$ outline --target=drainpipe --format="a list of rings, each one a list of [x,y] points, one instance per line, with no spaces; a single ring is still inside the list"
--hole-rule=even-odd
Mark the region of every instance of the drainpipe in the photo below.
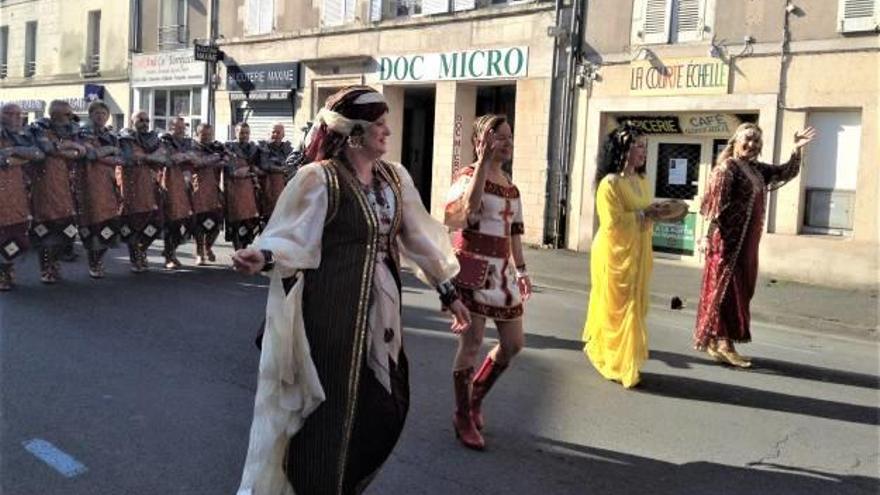
[[[545,194],[544,233],[544,244],[556,248],[562,247],[564,243],[568,211],[567,205],[571,163],[571,143],[574,109],[574,80],[577,61],[580,57],[583,20],[587,0],[571,0],[571,6],[565,7],[565,0],[557,0],[555,12],[556,23],[550,34],[554,37],[554,56],[552,69],[553,79],[549,120],[551,124],[548,136],[548,176]]]
[[[779,163],[781,158],[781,148],[783,141],[783,127],[785,112],[787,108],[786,94],[787,90],[787,75],[791,60],[790,45],[791,32],[790,28],[791,16],[796,11],[796,7],[791,0],[784,0],[784,17],[782,37],[780,48],[780,58],[777,93],[777,104],[775,120],[775,128],[772,159],[774,163]],[[767,213],[767,232],[775,232],[777,201],[777,191],[771,191]]]
[[[216,73],[216,62],[208,62],[208,89],[207,121],[210,125],[215,126],[216,133],[215,118],[215,87],[214,80]],[[218,0],[210,0],[209,11],[209,23],[208,42],[210,46],[215,46],[218,32],[218,18],[217,14],[218,6]]]

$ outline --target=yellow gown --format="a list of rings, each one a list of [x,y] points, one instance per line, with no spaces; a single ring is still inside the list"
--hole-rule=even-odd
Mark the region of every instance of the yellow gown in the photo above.
[[[625,178],[611,173],[600,181],[596,201],[599,220],[599,228],[592,244],[591,257],[591,289],[587,319],[582,337],[586,343],[584,351],[598,372],[607,379],[619,382],[627,389],[639,383],[639,368],[648,355],[646,319],[649,300],[649,286],[653,263],[652,244],[652,227],[649,221],[644,229],[639,219],[639,212],[651,203],[650,186],[644,177]]]

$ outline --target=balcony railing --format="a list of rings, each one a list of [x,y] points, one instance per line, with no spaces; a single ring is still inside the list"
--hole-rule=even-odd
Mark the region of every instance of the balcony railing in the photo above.
[[[26,61],[24,67],[24,77],[28,78],[34,76],[36,71],[36,61]]]
[[[94,53],[86,56],[86,60],[84,66],[84,76],[95,76],[99,75],[100,71],[100,53]]]
[[[5,63],[1,64],[0,65],[0,79],[6,79],[8,74],[8,65]]]
[[[159,50],[171,50],[189,47],[189,39],[187,26],[183,25],[169,25],[159,27],[158,32],[158,46]]]

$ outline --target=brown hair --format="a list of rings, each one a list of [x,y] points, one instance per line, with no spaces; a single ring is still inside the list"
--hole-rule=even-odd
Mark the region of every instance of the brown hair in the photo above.
[[[763,138],[763,131],[756,123],[747,122],[739,125],[732,136],[728,141],[726,146],[718,156],[714,165],[715,166],[721,165],[728,159],[733,157],[734,153],[734,147],[737,140],[748,132],[755,131]]]
[[[473,124],[472,141],[472,145],[476,147],[479,139],[486,131],[488,129],[495,131],[503,124],[508,123],[507,115],[497,114],[487,114],[476,118]]]

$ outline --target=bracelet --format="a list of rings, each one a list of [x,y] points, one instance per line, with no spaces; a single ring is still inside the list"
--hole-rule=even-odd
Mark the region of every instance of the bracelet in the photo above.
[[[515,267],[515,271],[516,277],[517,279],[527,277],[529,276],[525,264],[521,265],[519,265]]]
[[[458,293],[454,285],[451,281],[452,280],[448,280],[438,285],[436,289],[439,295],[441,303],[444,307],[449,307],[455,301],[459,299]]]
[[[275,265],[275,263],[272,251],[268,250],[260,250],[264,258],[264,262],[263,266],[260,271],[263,272],[267,272],[273,269]]]

